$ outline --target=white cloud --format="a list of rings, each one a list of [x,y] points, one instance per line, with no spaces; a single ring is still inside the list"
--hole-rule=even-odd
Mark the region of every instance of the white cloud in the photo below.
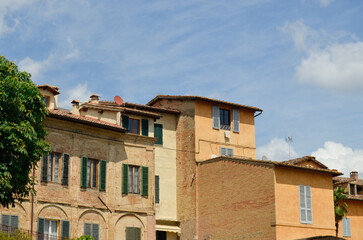
[[[92,92],[88,89],[88,85],[86,81],[85,83],[82,84],[82,83],[77,84],[75,87],[70,89],[65,92],[65,94],[61,94],[59,97],[61,98],[64,97],[66,98],[62,101],[60,101],[59,106],[63,108],[69,108],[71,103],[71,101],[75,99],[80,101],[81,102],[85,102],[89,100],[89,98],[92,94]]]
[[[15,30],[19,23],[19,20],[15,18],[12,23],[7,23],[6,18],[7,15],[23,7],[36,1],[38,0],[1,0],[0,3],[0,37],[1,37],[5,34],[11,32]]]
[[[324,142],[324,147],[316,150],[311,155],[316,157],[317,160],[321,162],[327,166],[331,169],[336,169],[344,173],[348,178],[351,171],[358,171],[360,178],[363,178],[363,149],[353,149],[349,147],[343,145],[343,144],[330,141]]]
[[[51,53],[48,58],[42,61],[34,61],[32,58],[28,57],[25,58],[20,61],[18,65],[19,66],[19,70],[28,72],[29,73],[32,75],[32,80],[36,82],[40,77],[42,72],[44,72],[49,66],[50,65],[53,58],[53,56]]]
[[[268,160],[277,161],[282,161],[292,159],[298,157],[298,155],[295,151],[291,145],[290,148],[290,157],[289,154],[289,145],[284,139],[278,138],[274,138],[266,145],[257,148],[256,151],[257,159],[262,159],[264,155]]]
[[[322,7],[328,7],[333,0],[318,0],[318,1]]]
[[[298,50],[302,50],[306,53],[306,57],[302,59],[299,65],[296,69],[296,78],[301,83],[307,83],[334,90],[341,91],[363,91],[363,42],[355,40],[355,36],[348,33],[340,32],[330,35],[323,31],[316,31],[306,26],[301,20],[293,23],[288,22],[280,29],[284,32],[288,33],[292,36],[295,46]],[[349,38],[350,41],[341,42],[345,38]]]

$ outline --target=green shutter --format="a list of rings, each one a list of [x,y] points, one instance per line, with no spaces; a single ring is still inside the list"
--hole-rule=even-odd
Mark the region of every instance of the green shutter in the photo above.
[[[134,228],[132,227],[126,227],[126,240],[135,240],[134,237]]]
[[[99,190],[104,191],[106,190],[106,160],[100,160],[100,177]]]
[[[163,143],[163,126],[160,124],[154,124],[154,137],[158,139],[157,140],[155,144],[159,144],[162,145]]]
[[[125,115],[123,115],[122,118],[122,127],[126,129],[128,129],[129,121],[129,117]]]
[[[81,188],[86,188],[87,186],[87,166],[88,158],[86,157],[82,157],[81,160]]]
[[[91,232],[92,225],[88,223],[84,223],[84,235],[89,236],[91,236],[92,233]]]
[[[122,164],[123,169],[122,170],[122,194],[128,194],[128,165],[126,164]]]
[[[41,181],[46,182],[48,177],[47,174],[48,176],[47,172],[48,168],[48,155],[43,154],[42,159],[41,175]]]
[[[1,220],[1,225],[4,225],[9,226],[10,224],[10,215],[7,215],[3,214]]]
[[[11,215],[10,220],[10,225],[12,228],[12,230],[17,229],[18,229],[18,223],[19,219],[18,221],[18,216]]]
[[[149,120],[147,119],[142,119],[141,123],[142,127],[142,135],[144,136],[148,136],[149,128]]]
[[[92,235],[91,235],[94,239],[95,240],[99,240],[99,225],[97,224],[92,224]]]
[[[156,175],[155,178],[155,203],[159,203],[160,201],[159,194],[160,192],[159,187],[159,183],[160,177]]]
[[[62,221],[61,226],[61,237],[63,238],[67,238],[67,240],[70,236],[70,222],[68,221],[62,220],[61,223]]]
[[[44,237],[44,219],[42,218],[38,218],[37,229],[38,235],[38,239],[43,239]]]
[[[67,154],[63,154],[63,168],[62,173],[63,171],[62,178],[62,185],[68,185],[69,166],[69,160],[70,156]]]
[[[141,168],[142,172],[142,196],[148,196],[148,167],[143,167]]]
[[[141,240],[141,229],[139,228],[135,228],[135,239],[137,240]]]

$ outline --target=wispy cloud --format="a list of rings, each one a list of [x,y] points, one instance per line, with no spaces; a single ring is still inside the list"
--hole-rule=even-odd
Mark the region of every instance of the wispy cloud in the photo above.
[[[305,25],[301,19],[293,23],[287,22],[280,30],[291,34],[296,48],[305,52],[306,56],[301,60],[300,64],[296,68],[296,78],[301,83],[311,84],[337,91],[363,91],[363,42],[355,40],[356,37],[352,34],[341,32],[330,34],[324,31],[316,31]]]
[[[363,176],[363,149],[353,149],[349,147],[343,145],[343,144],[330,141],[327,141],[322,148],[319,148],[310,155],[317,157],[315,158],[320,161],[332,169],[337,169],[345,174],[345,176],[349,176],[350,171],[358,171],[361,179]]]
[[[73,87],[72,87],[68,90],[67,90],[59,96],[61,97],[59,104],[60,107],[69,109],[72,100],[78,100],[81,102],[85,102],[89,100],[89,98],[92,94],[91,90],[88,87],[88,83],[86,82],[82,83],[79,83]]]
[[[322,7],[327,7],[334,1],[332,0],[317,0],[320,4]]]
[[[42,61],[34,61],[32,58],[28,57],[25,58],[20,61],[18,65],[20,70],[23,71],[25,71],[31,74],[32,76],[32,80],[36,82],[38,82],[40,77],[43,72],[47,70],[47,69],[50,65],[53,58],[54,57],[50,54],[47,59],[46,59]]]
[[[257,148],[256,151],[257,159],[261,159],[266,158],[269,160],[276,161],[282,161],[292,159],[298,157],[298,155],[295,151],[292,146],[288,146],[290,145],[283,139],[279,138],[274,138],[267,144]]]

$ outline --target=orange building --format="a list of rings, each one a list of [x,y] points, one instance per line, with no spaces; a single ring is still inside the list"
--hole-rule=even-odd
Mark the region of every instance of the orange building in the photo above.
[[[354,171],[350,173],[350,178],[342,177],[338,177],[334,178],[334,186],[336,187],[341,186],[345,191],[348,197],[345,201],[348,206],[347,211],[348,209],[347,217],[342,219],[339,223],[339,228],[338,232],[340,237],[347,239],[363,239],[363,179],[358,179],[358,172]]]

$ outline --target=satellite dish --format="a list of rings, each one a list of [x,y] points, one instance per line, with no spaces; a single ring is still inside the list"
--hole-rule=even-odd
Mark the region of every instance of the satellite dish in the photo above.
[[[123,100],[120,96],[116,96],[115,95],[114,100],[116,103],[116,104],[121,105],[122,105],[123,101]]]

